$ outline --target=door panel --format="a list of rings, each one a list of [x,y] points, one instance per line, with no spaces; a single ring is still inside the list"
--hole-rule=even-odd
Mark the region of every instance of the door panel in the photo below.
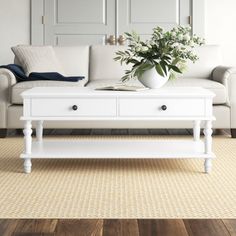
[[[51,0],[49,1],[45,1],[45,44],[58,45],[85,44],[105,44],[106,40],[109,36],[114,34],[115,30],[115,0]]]
[[[159,25],[167,30],[178,25],[189,25],[189,16],[192,16],[192,21],[193,33],[198,35],[204,37],[204,22],[205,0],[115,0],[31,0],[31,43],[39,45],[41,44],[64,45],[89,44],[105,44],[110,35],[114,35],[118,39],[119,35],[135,30],[145,38],[149,38],[153,28]],[[44,24],[42,24],[42,17],[44,13]]]
[[[94,35],[90,34],[92,35],[57,35],[55,44],[57,45],[64,46],[72,46],[80,44],[86,45],[91,44],[105,44],[106,42],[106,35]]]
[[[57,17],[58,23],[69,23],[73,24],[77,23],[82,24],[80,23],[89,24],[93,23],[96,24],[106,24],[106,1],[102,0],[79,0],[81,1],[75,0],[71,0],[67,1],[63,0],[58,0],[56,1],[57,5],[56,7]]]
[[[157,3],[159,1],[155,0],[138,1],[136,0],[128,0],[126,4],[126,8],[128,5],[128,12],[130,16],[130,23],[133,24],[138,24],[142,23],[147,24],[151,24],[156,22],[163,23],[178,24],[179,17],[178,16],[178,0],[164,0],[164,4]]]
[[[157,26],[163,27],[164,29],[168,30],[178,25],[186,25],[189,23],[188,20],[191,13],[191,8],[190,4],[191,0],[147,0],[143,1],[131,0],[119,0],[118,5],[118,15],[119,23],[118,34],[120,35],[125,32],[129,32],[133,30],[137,32],[145,38],[152,33],[152,29]]]

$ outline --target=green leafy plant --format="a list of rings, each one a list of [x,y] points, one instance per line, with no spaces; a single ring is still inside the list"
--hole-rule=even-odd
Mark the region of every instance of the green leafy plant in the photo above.
[[[126,70],[125,74],[122,78],[123,82],[133,78],[139,77],[147,70],[151,69],[155,67],[157,73],[164,77],[169,75],[169,78],[175,78],[177,73],[183,73],[184,69],[186,68],[186,64],[188,60],[195,62],[198,60],[198,56],[193,52],[193,48],[197,46],[204,44],[204,40],[199,37],[195,35],[191,36],[191,27],[178,26],[169,31],[165,31],[160,27],[154,28],[150,40],[142,41],[139,35],[135,32],[129,33],[125,33],[126,38],[129,42],[127,50],[123,51],[117,51],[114,60],[119,61],[122,65],[123,63],[130,64],[134,64],[130,70]]]

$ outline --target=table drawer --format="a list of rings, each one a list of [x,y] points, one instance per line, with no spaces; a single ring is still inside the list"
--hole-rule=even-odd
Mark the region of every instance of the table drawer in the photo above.
[[[107,99],[101,98],[90,98],[70,99],[72,98],[67,99],[63,98],[64,99],[32,99],[31,104],[31,116],[45,116],[58,117],[69,116],[73,117],[77,116],[92,117],[109,117],[116,116],[117,110],[116,103],[116,99],[111,98]]]
[[[174,99],[144,98],[140,98],[132,99],[126,98],[128,99],[120,99],[119,108],[119,115],[122,117],[135,117],[133,116],[142,117],[153,117],[157,116],[164,117],[179,117],[183,116],[187,117],[196,116],[205,116],[205,99],[177,99],[179,98]]]

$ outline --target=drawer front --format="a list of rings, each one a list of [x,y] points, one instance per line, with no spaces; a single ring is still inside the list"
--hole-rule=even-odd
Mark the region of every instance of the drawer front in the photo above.
[[[74,117],[78,116],[89,117],[111,117],[116,116],[117,110],[116,103],[116,99],[110,98],[106,99],[100,98],[89,98],[73,99],[32,99],[31,104],[31,116],[61,117],[65,116],[66,117],[70,117],[68,116]]]
[[[157,117],[155,116],[164,117],[179,117],[183,116],[187,117],[196,116],[205,116],[205,100],[203,99],[159,99],[152,98],[132,99],[120,99],[119,108],[119,115],[122,117],[135,117],[133,116],[142,117]]]

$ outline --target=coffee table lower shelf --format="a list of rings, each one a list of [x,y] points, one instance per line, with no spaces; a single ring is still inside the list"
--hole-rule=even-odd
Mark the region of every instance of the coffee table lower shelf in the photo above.
[[[77,141],[73,140],[65,141],[60,140],[54,141],[56,140],[33,141],[32,144],[31,154],[21,154],[21,158],[25,159],[25,172],[31,172],[31,159],[36,158],[66,158],[70,159],[77,158],[102,158],[100,159],[109,158],[132,158],[136,159],[141,158],[143,159],[148,158],[161,158],[165,159],[178,158],[200,158],[205,159],[205,171],[209,172],[211,159],[215,157],[214,153],[205,154],[204,142],[200,141],[172,140],[165,141],[153,140],[145,140],[123,139],[117,140],[90,139],[84,140]]]

